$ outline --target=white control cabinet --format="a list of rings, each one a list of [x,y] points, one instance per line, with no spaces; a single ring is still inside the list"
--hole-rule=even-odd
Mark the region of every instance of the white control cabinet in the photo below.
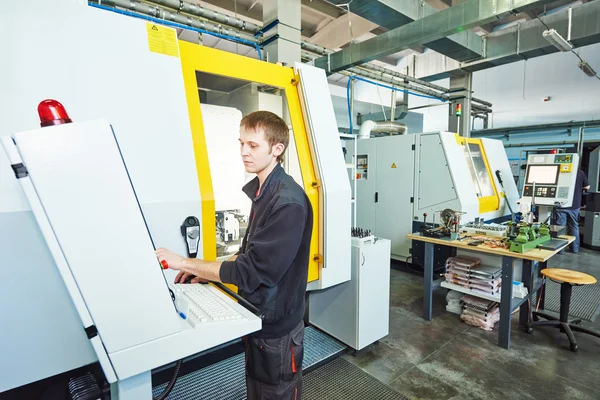
[[[352,238],[352,263],[351,280],[327,289],[311,293],[309,303],[309,322],[354,349],[358,351],[389,334],[390,274],[390,262],[391,244],[390,240],[370,237],[362,239],[358,238]]]

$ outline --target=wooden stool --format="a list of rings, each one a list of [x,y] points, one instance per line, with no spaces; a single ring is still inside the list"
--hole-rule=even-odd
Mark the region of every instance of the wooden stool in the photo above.
[[[572,331],[582,332],[600,338],[600,333],[586,329],[578,325],[581,320],[568,321],[570,303],[573,286],[594,284],[598,281],[593,277],[587,274],[571,270],[551,268],[541,270],[542,275],[553,281],[561,284],[560,317],[559,319],[542,312],[533,311],[533,307],[530,307],[530,317],[527,327],[529,333],[533,333],[533,326],[551,326],[556,327],[566,334],[570,342],[570,347],[573,352],[577,351],[578,347]],[[548,321],[539,321],[539,316],[547,320]]]

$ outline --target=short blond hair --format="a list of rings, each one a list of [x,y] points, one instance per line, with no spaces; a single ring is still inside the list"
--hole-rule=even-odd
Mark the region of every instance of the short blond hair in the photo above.
[[[282,163],[284,159],[284,154],[289,144],[289,130],[287,125],[284,120],[272,112],[266,111],[256,111],[247,115],[241,120],[240,127],[256,132],[259,127],[263,129],[266,139],[271,147],[281,142],[285,146],[282,154],[277,157],[277,162]]]

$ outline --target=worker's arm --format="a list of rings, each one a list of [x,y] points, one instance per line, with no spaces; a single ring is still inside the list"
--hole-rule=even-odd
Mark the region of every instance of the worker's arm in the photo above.
[[[184,258],[164,248],[160,248],[155,252],[160,261],[164,260],[167,261],[169,268],[180,271],[176,277],[174,283],[184,283],[191,277],[190,283],[208,282],[208,280],[215,281],[219,281],[219,272],[211,273],[211,271],[219,269],[221,264],[220,262],[210,262],[194,258]],[[227,261],[234,261],[237,257],[237,253],[228,259]]]
[[[215,262],[192,258],[185,258],[164,248],[160,248],[156,250],[156,257],[162,262],[163,260],[167,262],[168,268],[180,271],[175,280],[175,283],[183,283],[191,276],[195,277],[189,282],[196,283],[206,281],[215,281],[220,282],[219,273],[221,262]]]
[[[214,262],[182,257],[164,248],[157,249],[156,254],[160,261],[166,260],[169,268],[180,271],[174,283],[183,283],[191,276],[195,276],[190,282],[214,281],[233,284],[248,292],[254,291],[262,284],[268,286],[275,286],[283,276],[297,254],[302,238],[306,222],[306,211],[301,205],[293,203],[280,206],[270,214],[264,226],[256,230],[244,254],[238,254],[234,261]]]
[[[238,286],[243,291],[252,292],[262,285],[272,287],[276,285],[284,275],[296,256],[302,240],[307,218],[307,210],[300,204],[293,203],[280,206],[271,212],[265,224],[254,232],[245,252],[239,255],[235,261],[223,262],[220,268],[220,281]]]

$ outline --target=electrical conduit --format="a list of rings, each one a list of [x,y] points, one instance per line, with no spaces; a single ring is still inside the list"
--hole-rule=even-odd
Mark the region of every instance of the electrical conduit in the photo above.
[[[138,12],[131,12],[90,2],[87,3],[92,7],[114,12],[119,14],[142,19],[159,24],[175,28],[190,30],[200,33],[208,35],[254,47],[258,54],[258,58],[262,61],[262,52],[258,44],[258,40],[251,35],[231,30],[235,36],[221,32],[230,32],[228,29],[203,21],[166,11],[158,7],[152,7],[134,0],[104,0],[103,3],[108,3],[123,8],[134,9]]]

